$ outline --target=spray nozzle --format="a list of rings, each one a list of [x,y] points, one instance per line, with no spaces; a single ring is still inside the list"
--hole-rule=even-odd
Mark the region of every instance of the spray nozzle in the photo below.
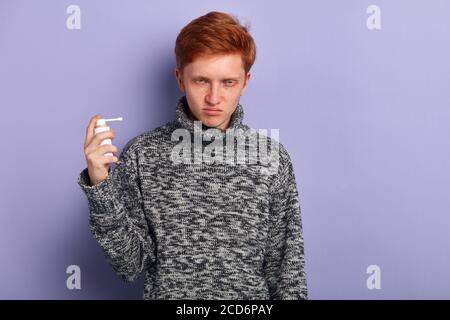
[[[117,117],[119,118],[108,119],[104,119],[105,122],[114,121],[121,121],[124,119],[121,117]]]
[[[106,125],[106,122],[115,121],[121,121],[124,119],[121,117],[117,117],[119,118],[107,119],[101,119],[97,120],[97,126],[101,126]]]

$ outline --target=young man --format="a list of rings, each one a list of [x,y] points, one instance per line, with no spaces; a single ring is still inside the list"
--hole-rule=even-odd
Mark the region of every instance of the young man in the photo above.
[[[256,58],[256,46],[246,27],[242,26],[237,19],[225,13],[211,12],[192,21],[182,29],[176,40],[175,50],[177,65],[175,73],[178,84],[185,95],[177,101],[176,120],[131,139],[124,148],[119,159],[103,154],[118,151],[114,145],[99,145],[103,139],[116,137],[113,131],[94,135],[93,131],[98,115],[92,118],[87,130],[84,150],[88,166],[80,174],[78,182],[89,201],[91,230],[103,249],[110,264],[122,279],[132,282],[145,271],[144,299],[307,299],[307,292],[301,219],[297,188],[292,165],[288,152],[281,144],[268,137],[252,133],[243,122],[243,109],[239,102],[248,85],[250,69]],[[259,151],[256,158],[261,160],[263,145],[279,152],[275,155],[271,152],[266,162],[236,161],[242,153],[233,150],[240,140],[246,148]],[[182,161],[174,161],[179,155],[179,141],[181,137],[184,144]],[[207,154],[214,155],[216,161],[205,161]],[[259,141],[259,149],[254,149],[255,141]],[[110,163],[118,164],[111,172]],[[221,160],[230,155],[231,162]]]

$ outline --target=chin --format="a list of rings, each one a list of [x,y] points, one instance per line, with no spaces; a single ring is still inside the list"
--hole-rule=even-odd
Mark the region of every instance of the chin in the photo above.
[[[203,120],[202,118],[202,123],[207,126],[210,127],[216,127],[220,125],[223,121],[222,119],[212,119],[204,118]]]

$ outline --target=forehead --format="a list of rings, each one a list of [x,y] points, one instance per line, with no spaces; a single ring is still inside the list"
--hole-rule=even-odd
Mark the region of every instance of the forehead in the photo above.
[[[244,67],[241,55],[237,54],[228,54],[226,55],[200,56],[190,63],[184,67],[186,75],[191,76],[199,76],[211,78],[220,77],[225,77],[229,76],[231,77],[240,76],[245,73]]]

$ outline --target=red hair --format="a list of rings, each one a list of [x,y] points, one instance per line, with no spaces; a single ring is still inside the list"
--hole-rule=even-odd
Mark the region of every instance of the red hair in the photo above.
[[[248,31],[250,27],[241,25],[236,16],[216,11],[212,11],[193,20],[182,29],[178,35],[176,40],[175,49],[176,63],[179,70],[182,71],[185,66],[193,61],[200,56],[204,56],[228,54],[241,54],[245,72],[249,72],[256,58],[256,46],[252,37]]]

